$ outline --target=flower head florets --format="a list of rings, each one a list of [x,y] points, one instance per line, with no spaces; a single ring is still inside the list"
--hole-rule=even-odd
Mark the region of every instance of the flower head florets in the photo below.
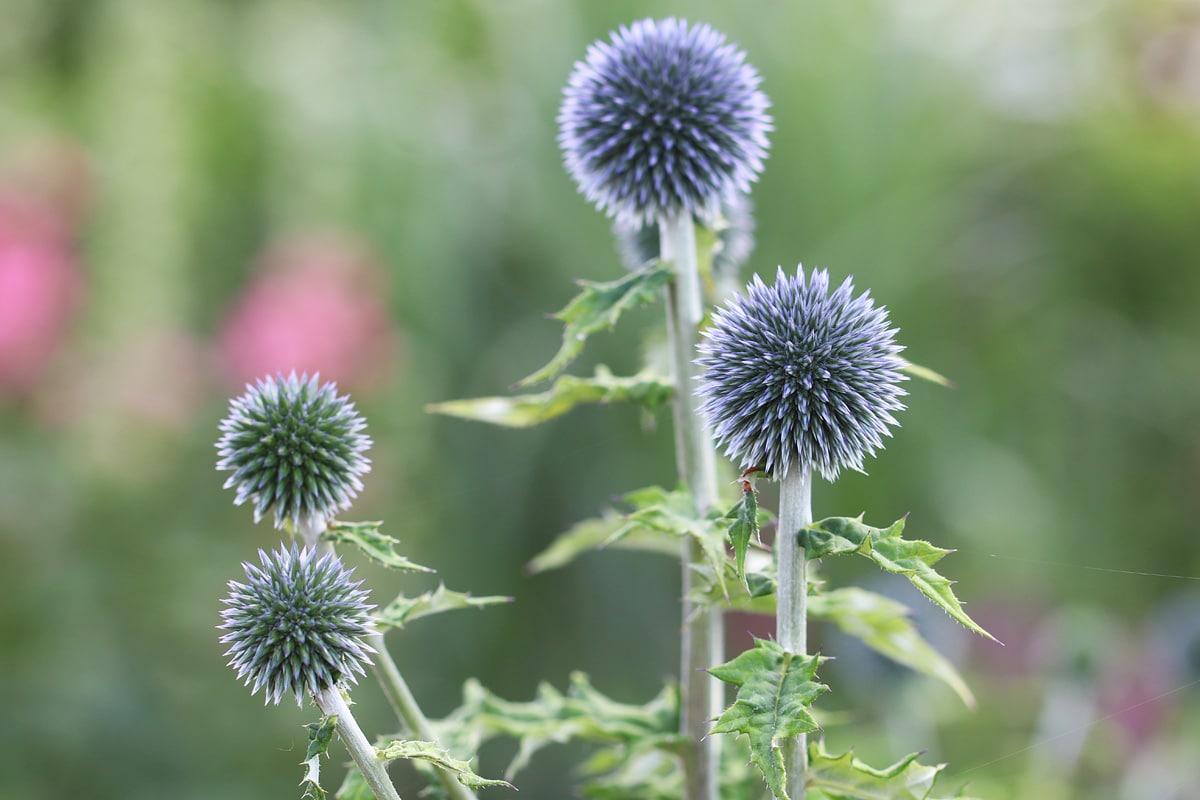
[[[861,471],[864,457],[882,447],[882,438],[896,422],[891,412],[902,409],[903,360],[884,307],[875,305],[867,292],[855,297],[850,278],[830,293],[828,273],[816,269],[807,281],[801,267],[793,279],[779,269],[775,284],[767,287],[756,274],[745,296],[736,297],[717,311],[701,345],[700,406],[730,458],[742,466],[760,468],[773,477],[782,478],[793,468],[812,467],[832,481],[843,467]]]
[[[302,518],[327,519],[338,510],[345,509],[362,488],[361,477],[370,467],[364,454],[372,441],[363,433],[365,422],[347,396],[338,397],[334,383],[318,384],[318,376],[290,376],[261,379],[242,396],[231,401],[229,414],[220,424],[221,435],[217,443],[219,459],[216,469],[234,471],[224,484],[225,488],[236,487],[235,504],[254,499],[256,523],[268,511],[274,509],[274,525],[281,528],[286,518],[298,525]]]
[[[619,29],[608,42],[595,42],[571,73],[558,117],[565,166],[587,198],[612,217],[645,223],[684,212],[706,219],[715,214],[722,199],[747,191],[761,170],[771,124],[766,96],[759,90],[760,76],[745,60],[745,54],[708,25],[689,26],[686,21],[672,18],[643,20]]]
[[[375,606],[365,603],[368,594],[332,552],[318,556],[314,548],[299,549],[293,544],[290,549],[281,549],[269,555],[259,550],[261,566],[243,562],[247,583],[230,582],[219,629],[226,631],[219,641],[229,644],[229,664],[254,694],[265,688],[265,700],[278,704],[286,693],[294,692],[297,702],[347,681],[355,683],[374,651],[364,640],[372,631],[371,611]]]

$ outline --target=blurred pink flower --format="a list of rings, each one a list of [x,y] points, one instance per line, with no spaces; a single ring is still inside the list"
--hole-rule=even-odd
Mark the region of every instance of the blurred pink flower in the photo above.
[[[82,281],[70,243],[70,220],[55,208],[37,198],[0,188],[0,392],[27,393],[33,389],[66,336],[70,320],[82,289]]]
[[[261,258],[254,278],[228,312],[219,336],[220,365],[227,378],[239,385],[268,374],[315,373],[346,388],[368,388],[379,383],[395,364],[398,336],[387,315],[384,273],[361,246],[339,237],[300,236],[283,240],[270,247]]]

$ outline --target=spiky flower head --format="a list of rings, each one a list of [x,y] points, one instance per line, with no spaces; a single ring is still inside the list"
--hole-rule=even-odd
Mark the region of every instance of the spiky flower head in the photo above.
[[[760,468],[773,477],[782,478],[792,469],[810,466],[832,481],[843,467],[861,471],[864,457],[875,453],[896,422],[891,412],[902,409],[901,368],[904,364],[884,307],[875,305],[867,291],[856,297],[850,277],[830,293],[828,272],[818,269],[807,279],[801,266],[793,279],[780,268],[773,286],[767,286],[756,274],[745,296],[737,296],[716,311],[699,349],[701,411],[707,416],[719,443],[739,466]]]
[[[663,20],[646,19],[621,28],[607,41],[592,44],[569,78],[558,117],[565,166],[587,198],[610,216],[645,223],[684,212],[705,218],[713,216],[723,198],[746,192],[761,170],[771,123],[768,98],[758,89],[761,80],[755,69],[745,62],[745,54],[708,25],[690,25],[684,20],[670,18]]]
[[[738,276],[740,268],[748,259],[754,247],[754,230],[753,205],[748,196],[739,194],[723,200],[716,219],[698,221],[716,232],[717,239],[712,255],[712,273],[721,297],[732,292],[723,290],[729,284],[741,285]],[[625,266],[630,269],[638,269],[650,261],[659,258],[661,253],[660,234],[657,224],[617,219],[613,226],[618,251]]]
[[[282,527],[285,518],[298,525],[302,518],[327,519],[338,510],[345,509],[362,488],[361,477],[370,467],[364,454],[372,442],[363,432],[366,424],[348,396],[337,396],[335,383],[319,384],[319,376],[297,375],[293,372],[286,380],[282,375],[261,379],[243,395],[231,401],[228,415],[220,424],[217,470],[233,470],[223,487],[236,487],[236,505],[253,498],[256,523],[273,508],[275,528]]]
[[[294,543],[269,555],[259,549],[260,566],[243,562],[247,583],[229,582],[230,591],[224,602],[221,642],[231,645],[226,653],[239,679],[252,688],[252,695],[265,688],[264,702],[278,704],[286,693],[294,692],[299,706],[305,698],[347,681],[356,682],[374,651],[364,640],[372,631],[371,605],[366,602],[368,595],[332,551],[319,556],[312,546],[299,550]]]

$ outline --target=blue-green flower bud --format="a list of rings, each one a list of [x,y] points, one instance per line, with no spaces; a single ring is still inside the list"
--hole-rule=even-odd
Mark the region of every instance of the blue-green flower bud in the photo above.
[[[370,467],[364,454],[372,442],[363,432],[366,425],[348,396],[337,396],[334,383],[318,384],[318,376],[262,378],[242,396],[231,401],[229,413],[220,425],[217,469],[233,471],[223,486],[236,489],[235,504],[253,499],[256,522],[273,509],[275,527],[282,527],[285,518],[297,526],[302,518],[326,520],[339,510],[346,509],[362,488],[361,477]]]
[[[286,693],[294,692],[299,706],[305,698],[346,682],[356,682],[374,651],[364,640],[372,631],[372,605],[366,603],[368,594],[332,552],[318,556],[314,548],[299,549],[293,544],[290,548],[277,550],[269,555],[259,549],[261,566],[243,562],[247,583],[230,582],[219,629],[226,631],[219,641],[230,645],[226,654],[238,676],[254,693],[265,689],[265,702],[279,703]]]

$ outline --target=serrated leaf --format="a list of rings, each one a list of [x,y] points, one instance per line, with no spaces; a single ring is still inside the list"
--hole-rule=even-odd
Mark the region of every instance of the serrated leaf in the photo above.
[[[505,773],[509,779],[526,766],[533,755],[547,745],[575,740],[619,746],[626,754],[651,749],[677,750],[680,739],[678,732],[678,693],[675,687],[668,687],[645,705],[619,703],[606,697],[593,688],[585,675],[575,672],[567,695],[544,683],[539,686],[535,700],[524,702],[509,701],[495,695],[473,680],[464,685],[464,703],[448,717],[433,723],[440,740],[452,744],[456,751],[476,750],[484,741],[501,735],[518,739],[518,750]]]
[[[670,282],[674,272],[669,266],[658,262],[652,262],[643,268],[629,273],[619,280],[604,283],[579,281],[582,291],[554,316],[565,324],[561,348],[548,364],[517,383],[515,388],[524,388],[557,376],[581,352],[588,336],[599,331],[612,329],[623,312],[656,301],[662,288]]]
[[[628,532],[617,541],[610,541],[613,535],[627,524],[625,517],[610,509],[606,509],[601,517],[581,521],[555,539],[551,545],[532,559],[526,566],[526,571],[533,574],[559,568],[573,561],[583,553],[609,546],[616,548],[658,553],[679,558],[682,552],[679,541],[665,538],[658,533],[643,530]]]
[[[735,701],[716,721],[710,733],[736,733],[749,737],[751,760],[759,769],[775,797],[786,800],[786,770],[780,742],[820,729],[809,710],[814,700],[829,688],[813,680],[821,657],[792,654],[773,641],[755,640],[755,647],[744,652],[727,663],[709,670],[714,677],[738,687]]]
[[[330,522],[327,529],[322,535],[322,539],[336,543],[349,544],[357,548],[368,558],[386,567],[398,570],[433,573],[435,570],[420,565],[397,553],[394,548],[400,541],[380,531],[383,523],[378,521],[362,522],[344,522],[335,520]]]
[[[315,800],[324,800],[328,796],[320,783],[320,756],[326,755],[336,729],[337,719],[336,715],[329,715],[314,723],[309,723],[304,726],[309,732],[309,741],[306,751],[305,760],[300,764],[306,769],[300,785],[304,788],[303,797]]]
[[[911,621],[909,609],[893,599],[855,587],[847,587],[809,596],[808,601],[809,618],[833,621],[842,631],[859,639],[877,652],[909,668],[940,680],[952,688],[969,708],[975,708],[975,698],[956,668],[921,636]]]
[[[998,641],[969,617],[951,588],[953,582],[937,573],[932,566],[952,551],[937,547],[924,540],[909,540],[902,538],[906,519],[901,519],[886,529],[875,528],[864,524],[860,518],[832,517],[814,523],[799,532],[799,536],[809,558],[821,558],[826,556],[853,552],[866,556],[887,572],[904,576],[923,594],[940,607],[952,618],[971,630],[994,641]]]
[[[350,763],[343,781],[335,796],[337,800],[376,800],[375,797],[365,779],[356,765]]]
[[[949,379],[933,370],[907,361],[899,369],[908,375],[948,388],[953,388],[954,384]]]
[[[625,526],[612,534],[605,544],[616,542],[633,533],[649,531],[669,535],[690,538],[698,544],[706,565],[710,568],[724,596],[729,596],[723,566],[726,560],[724,531],[719,523],[721,519],[719,513],[697,518],[690,494],[682,490],[668,491],[659,487],[649,487],[626,494],[624,499],[636,508],[627,517]]]
[[[731,522],[726,532],[734,551],[736,575],[745,581],[745,566],[746,554],[751,542],[759,540],[759,515],[757,503],[757,493],[747,480],[742,496],[736,504],[723,517]]]
[[[674,393],[674,386],[671,381],[647,371],[631,377],[617,377],[601,364],[590,379],[566,375],[559,377],[548,391],[534,394],[488,397],[450,401],[427,405],[425,411],[509,427],[520,428],[535,426],[567,413],[582,404],[628,402],[640,405],[649,413],[653,413],[670,401]]]
[[[926,766],[916,762],[921,753],[913,753],[884,769],[874,769],[854,757],[852,750],[837,756],[829,754],[820,742],[809,742],[808,785],[811,797],[820,797],[829,800],[927,800],[939,773],[946,765]]]
[[[483,778],[475,773],[467,761],[453,758],[446,749],[433,742],[408,740],[393,740],[377,750],[379,757],[385,761],[401,759],[418,760],[431,764],[454,775],[458,782],[469,788],[479,788],[501,786],[514,789],[507,781]]]
[[[378,614],[377,621],[384,628],[401,628],[417,619],[446,611],[471,608],[479,608],[512,602],[513,598],[504,596],[488,596],[474,597],[469,594],[446,589],[443,583],[439,583],[437,589],[426,592],[416,597],[399,596],[390,603]]]

